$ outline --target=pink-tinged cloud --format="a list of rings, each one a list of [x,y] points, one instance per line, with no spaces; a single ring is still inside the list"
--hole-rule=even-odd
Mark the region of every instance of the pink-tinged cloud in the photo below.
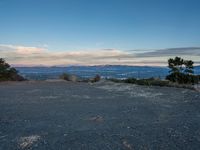
[[[16,48],[16,52],[20,54],[28,54],[41,53],[45,52],[45,49],[44,48],[30,47],[17,46]]]
[[[55,66],[78,65],[121,65],[154,66],[167,66],[167,60],[172,57],[180,56],[186,59],[192,59],[196,64],[200,64],[199,59],[200,61],[200,56],[198,48],[190,48],[190,53],[188,53],[186,48],[172,49],[154,50],[156,51],[146,52],[140,53],[132,51],[123,51],[115,49],[92,50],[68,51],[50,51],[46,48],[34,47],[19,46],[11,45],[0,45],[0,57],[4,58],[11,64],[19,66],[36,66],[40,65],[47,66]]]

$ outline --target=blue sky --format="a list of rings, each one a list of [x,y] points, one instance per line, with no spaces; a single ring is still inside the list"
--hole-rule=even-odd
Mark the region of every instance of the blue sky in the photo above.
[[[9,46],[40,47],[47,49],[52,52],[64,52],[106,49],[116,49],[122,51],[138,49],[142,52],[145,50],[185,47],[200,47],[200,0],[0,0],[0,44],[4,46],[7,45]]]

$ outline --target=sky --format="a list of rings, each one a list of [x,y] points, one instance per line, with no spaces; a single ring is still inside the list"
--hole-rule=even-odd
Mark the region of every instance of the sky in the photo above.
[[[200,60],[200,0],[0,0],[0,57],[4,58],[10,63],[14,65],[23,65],[27,66],[42,65],[48,66],[57,65],[103,65],[107,64],[136,65],[167,65],[167,59],[178,55],[186,59],[193,59],[198,65]]]

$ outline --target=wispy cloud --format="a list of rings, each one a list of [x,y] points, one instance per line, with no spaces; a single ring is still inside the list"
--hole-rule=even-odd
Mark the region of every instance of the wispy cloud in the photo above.
[[[4,58],[10,63],[14,65],[20,65],[33,66],[38,65],[51,66],[60,65],[58,66],[73,65],[104,65],[108,64],[113,65],[150,65],[148,66],[157,65],[155,66],[163,65],[167,65],[168,58],[176,56],[182,56],[185,58],[194,60],[196,63],[200,64],[199,59],[200,61],[200,48],[176,48],[172,49],[154,50],[140,50],[133,50],[125,51],[114,49],[91,50],[69,51],[51,51],[46,48],[38,47],[31,47],[12,45],[0,45],[0,57]]]
[[[47,49],[42,48],[34,47],[17,46],[11,45],[0,45],[0,51],[9,51],[18,53],[24,55],[24,54],[28,54],[41,53],[45,51]]]
[[[200,56],[200,47],[188,47],[186,48],[174,48],[164,49],[158,50],[154,50],[150,52],[139,53],[137,56],[138,57],[156,57],[160,56],[158,57],[163,56]]]

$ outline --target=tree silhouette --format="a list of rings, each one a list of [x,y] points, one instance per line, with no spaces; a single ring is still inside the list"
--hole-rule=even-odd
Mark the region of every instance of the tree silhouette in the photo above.
[[[194,73],[193,68],[194,70],[194,65],[193,67],[194,62],[190,60],[189,61],[185,60],[187,61],[184,61],[185,68],[184,72],[187,74],[193,74]]]
[[[193,83],[198,83],[198,77],[192,74],[194,74],[193,68],[194,70],[194,65],[193,67],[194,62],[191,60],[185,60],[180,57],[175,57],[174,59],[172,58],[171,57],[168,61],[168,66],[170,69],[169,73],[171,73],[165,78],[173,82],[181,83],[182,84],[186,84],[190,83],[195,84]]]
[[[175,57],[174,59],[170,58],[168,61],[168,66],[171,70],[169,71],[172,73],[179,73],[183,71],[184,60],[183,59],[179,57]]]
[[[14,68],[12,68],[8,63],[7,64],[3,58],[0,58],[0,81],[12,80],[21,81],[25,79],[21,76],[19,74],[18,76],[18,71]]]

